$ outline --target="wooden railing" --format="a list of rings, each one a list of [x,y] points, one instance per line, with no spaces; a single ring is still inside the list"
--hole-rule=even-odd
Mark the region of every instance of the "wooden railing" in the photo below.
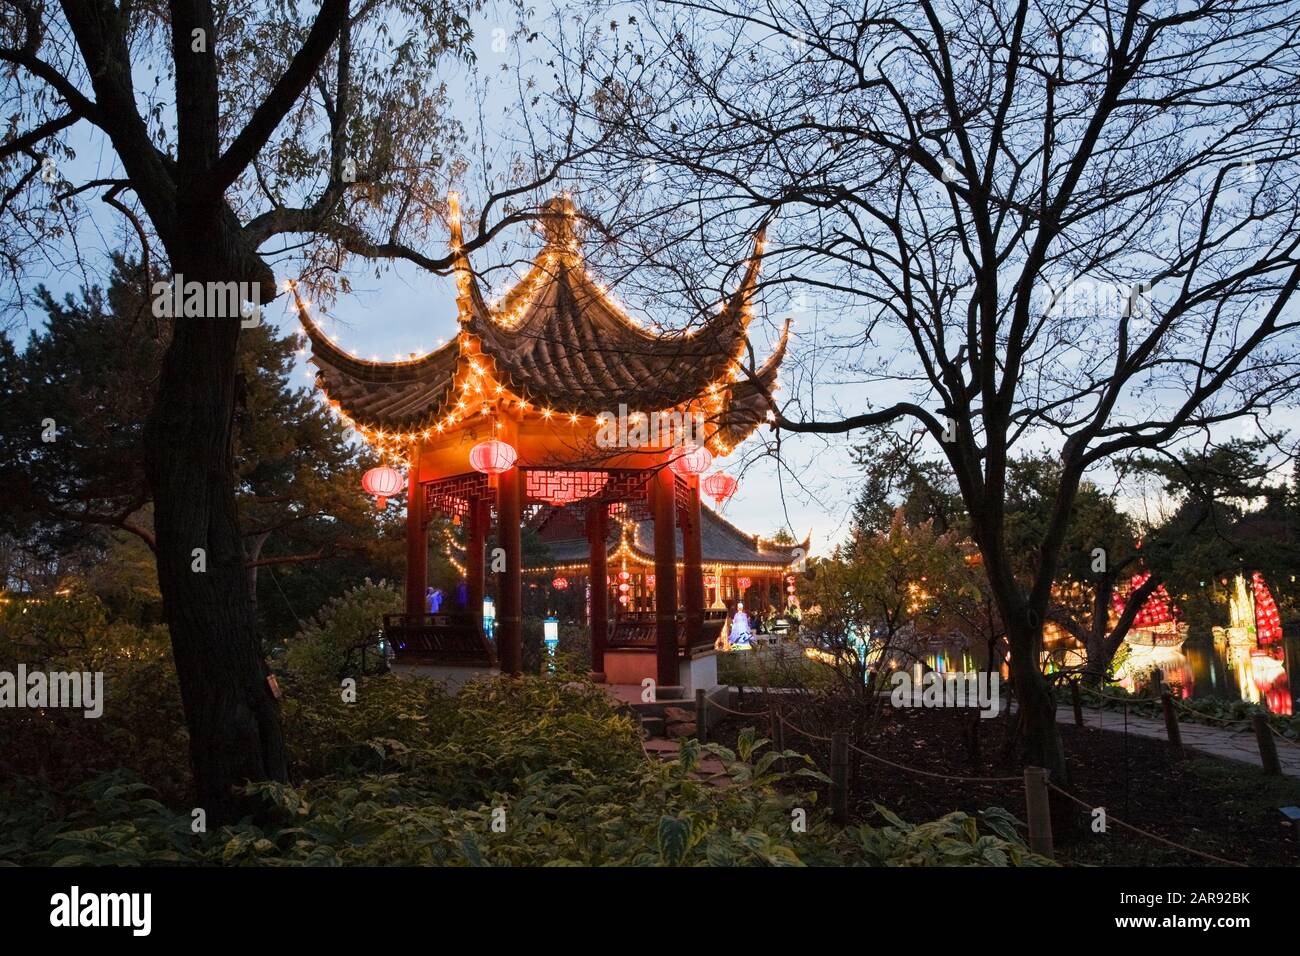
[[[614,648],[653,649],[657,642],[657,614],[653,611],[625,611],[617,614],[611,624],[607,647]],[[714,646],[725,624],[725,612],[705,612],[701,637],[695,645],[688,649],[686,645],[685,620],[683,613],[679,611],[675,617],[678,651],[683,654]]]
[[[477,615],[462,612],[414,615],[402,614],[384,615],[384,632],[393,649],[395,662],[403,663],[440,664],[458,666],[494,666],[496,657],[483,631],[481,620]]]

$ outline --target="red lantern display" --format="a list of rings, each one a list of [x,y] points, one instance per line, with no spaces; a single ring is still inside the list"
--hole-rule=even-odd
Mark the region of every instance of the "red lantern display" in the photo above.
[[[564,577],[560,576],[553,579],[551,583],[553,588],[557,590],[566,590],[569,586],[569,581]]]
[[[620,571],[618,576],[621,581],[628,581],[631,577],[631,573],[625,570]]]
[[[517,452],[509,443],[493,439],[475,445],[470,451],[469,460],[472,467],[479,472],[491,475],[497,475],[512,469],[517,459]]]
[[[376,497],[376,504],[377,510],[383,510],[386,506],[388,497],[398,494],[404,485],[404,479],[401,473],[387,466],[369,469],[363,476],[362,487],[368,493]]]
[[[1148,598],[1135,617],[1132,625],[1133,629],[1151,628],[1176,621],[1179,613],[1163,585],[1159,585]],[[1129,594],[1143,586],[1149,578],[1148,574],[1142,573],[1133,576],[1130,581],[1128,593],[1122,593],[1119,589],[1112,595],[1112,606],[1117,614],[1122,614]]]
[[[706,494],[713,498],[719,507],[733,496],[738,486],[738,480],[724,472],[716,472],[703,480],[702,487]]]
[[[1256,637],[1258,645],[1264,649],[1280,642],[1283,635],[1278,609],[1261,573],[1255,571],[1252,577],[1252,585],[1255,608]]]
[[[671,467],[675,473],[684,477],[702,474],[712,465],[713,455],[705,447],[698,445],[687,445],[682,448],[679,454],[672,460]]]
[[[748,590],[752,582],[750,577],[742,576],[736,579],[736,586],[742,591]]]

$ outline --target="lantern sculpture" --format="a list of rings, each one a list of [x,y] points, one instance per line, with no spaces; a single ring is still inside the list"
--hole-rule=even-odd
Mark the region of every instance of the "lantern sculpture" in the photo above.
[[[738,486],[738,480],[724,472],[716,472],[703,480],[702,485],[704,491],[713,498],[719,507],[733,496]]]
[[[494,476],[510,470],[517,460],[517,452],[509,443],[493,439],[475,445],[470,451],[469,460],[472,467],[479,472]]]
[[[701,474],[711,466],[714,456],[705,447],[691,444],[683,447],[682,452],[672,460],[671,467],[675,473],[684,477],[697,475]]]
[[[388,497],[398,494],[403,487],[404,479],[400,472],[386,466],[369,469],[363,476],[362,487],[368,493],[376,497],[376,510],[384,510],[386,506]]]
[[[750,577],[742,576],[736,579],[736,585],[742,592],[748,590],[752,582]]]
[[[557,590],[565,590],[569,587],[569,582],[567,578],[560,576],[553,579],[551,583],[553,588]]]

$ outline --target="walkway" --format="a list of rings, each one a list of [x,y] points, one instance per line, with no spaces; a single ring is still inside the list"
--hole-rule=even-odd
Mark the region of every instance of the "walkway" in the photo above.
[[[1253,731],[1249,726],[1228,727],[1211,725],[1188,721],[1179,721],[1180,734],[1184,748],[1212,756],[1260,766],[1259,751]],[[1084,706],[1084,727],[1119,732],[1125,731],[1125,716],[1122,711],[1093,709]],[[1167,741],[1168,737],[1163,720],[1150,718],[1130,713],[1127,717],[1127,733]],[[1300,779],[1300,747],[1289,741],[1274,737],[1283,775]],[[1058,723],[1073,724],[1073,709],[1068,705],[1057,708]]]

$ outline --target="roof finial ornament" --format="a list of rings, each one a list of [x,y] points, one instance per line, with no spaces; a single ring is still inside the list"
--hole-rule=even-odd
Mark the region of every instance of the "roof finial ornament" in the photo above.
[[[541,222],[547,246],[558,247],[568,250],[577,250],[576,209],[569,194],[565,193],[547,200],[541,207]]]

